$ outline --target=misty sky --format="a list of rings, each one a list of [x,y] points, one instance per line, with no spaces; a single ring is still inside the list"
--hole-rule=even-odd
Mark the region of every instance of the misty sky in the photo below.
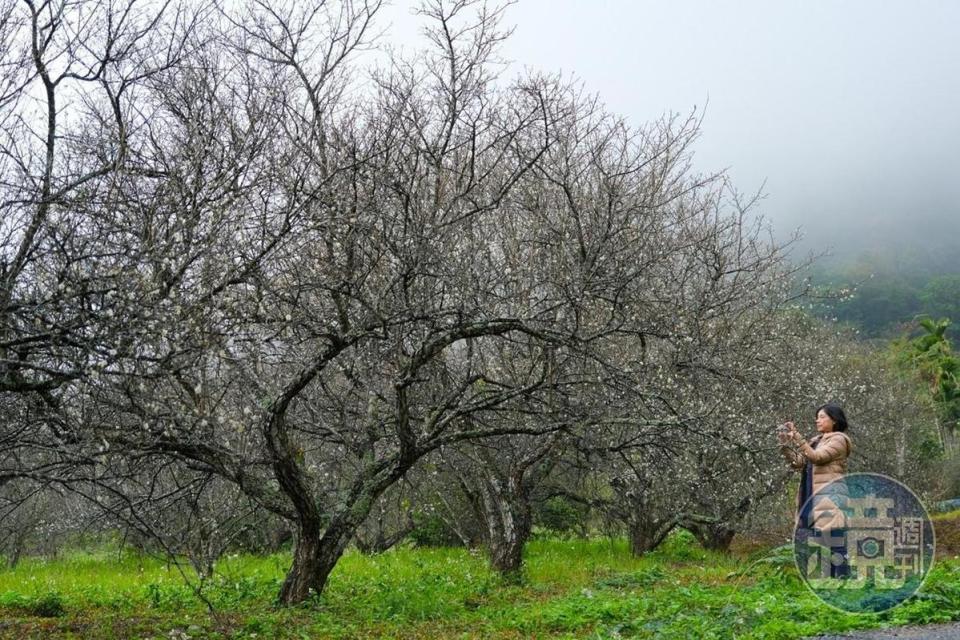
[[[609,109],[639,124],[669,111],[685,112],[707,105],[702,136],[696,148],[698,170],[727,169],[740,190],[755,191],[766,181],[762,210],[780,237],[801,226],[808,246],[833,247],[835,252],[856,251],[881,244],[911,242],[924,237],[960,244],[960,137],[960,0],[935,0],[675,1],[521,0],[506,13],[516,32],[504,45],[503,55],[514,62],[514,69],[561,70],[580,79],[588,91],[598,93]],[[387,38],[400,45],[416,42],[418,23],[408,13],[410,4],[399,0],[381,16],[381,26],[393,25]]]

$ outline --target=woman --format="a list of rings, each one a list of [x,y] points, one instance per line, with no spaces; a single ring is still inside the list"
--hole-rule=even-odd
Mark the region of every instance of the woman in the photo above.
[[[846,472],[847,460],[852,450],[852,442],[846,433],[848,425],[843,409],[837,404],[827,403],[817,409],[816,424],[818,435],[806,441],[791,422],[787,422],[778,436],[781,445],[780,450],[791,467],[802,474],[797,504],[798,512],[798,528],[804,528],[821,538],[831,536],[838,541],[844,534],[845,517],[840,507],[846,496],[846,489],[842,482],[833,482],[842,478]],[[831,578],[849,574],[845,559],[845,544],[830,544],[835,562],[831,564]]]

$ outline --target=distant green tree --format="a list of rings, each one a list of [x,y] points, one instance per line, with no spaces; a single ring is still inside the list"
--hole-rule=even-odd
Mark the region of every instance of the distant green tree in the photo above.
[[[952,453],[952,445],[960,420],[960,358],[954,353],[946,332],[951,323],[946,317],[935,321],[929,317],[921,317],[917,319],[924,333],[919,336],[909,340],[905,338],[895,343],[894,349],[901,367],[912,372],[924,382],[930,396],[936,404],[940,414],[938,424],[942,444],[949,455]]]
[[[919,293],[919,297],[924,313],[932,317],[960,318],[960,274],[949,274],[935,277],[925,284]]]
[[[955,257],[944,248],[891,248],[866,251],[843,262],[824,262],[811,269],[809,275],[818,297],[813,309],[815,314],[855,326],[868,338],[892,338],[906,331],[909,326],[916,327],[914,317],[921,314],[933,317],[960,318],[960,265]]]
[[[840,319],[847,319],[857,323],[870,334],[876,335],[912,317],[920,311],[920,303],[915,289],[900,281],[884,280],[886,281],[873,281],[860,288],[854,298],[842,307],[839,314]]]

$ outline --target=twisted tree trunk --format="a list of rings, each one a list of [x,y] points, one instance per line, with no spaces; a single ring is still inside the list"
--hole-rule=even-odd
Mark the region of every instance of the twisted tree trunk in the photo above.
[[[737,531],[723,523],[713,524],[689,523],[684,525],[695,536],[703,548],[710,550],[728,552],[733,538]]]
[[[646,517],[642,514],[638,514],[628,520],[628,533],[631,555],[640,556],[657,548],[676,525],[676,518],[671,518],[667,521]]]
[[[489,475],[482,486],[482,491],[488,535],[489,552],[491,565],[503,578],[510,582],[519,582],[522,577],[523,550],[532,530],[532,518],[529,497],[523,485],[522,478],[511,477],[505,485],[496,478]]]
[[[342,528],[330,528],[321,535],[319,529],[300,526],[298,531],[294,549],[293,562],[281,588],[278,600],[284,604],[294,604],[305,601],[311,596],[322,593],[331,572],[342,555],[352,534],[345,534]]]

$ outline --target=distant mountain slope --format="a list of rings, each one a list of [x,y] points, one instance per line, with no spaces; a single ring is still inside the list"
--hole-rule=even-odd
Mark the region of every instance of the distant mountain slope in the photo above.
[[[911,330],[914,318],[921,314],[950,318],[955,324],[950,331],[957,337],[960,327],[960,244],[928,246],[915,245],[899,248],[876,248],[851,256],[828,257],[818,260],[809,272],[813,283],[822,293],[834,288],[855,288],[854,293],[845,299],[821,299],[814,304],[814,312],[820,316],[831,317],[859,328],[867,338],[889,338]]]

